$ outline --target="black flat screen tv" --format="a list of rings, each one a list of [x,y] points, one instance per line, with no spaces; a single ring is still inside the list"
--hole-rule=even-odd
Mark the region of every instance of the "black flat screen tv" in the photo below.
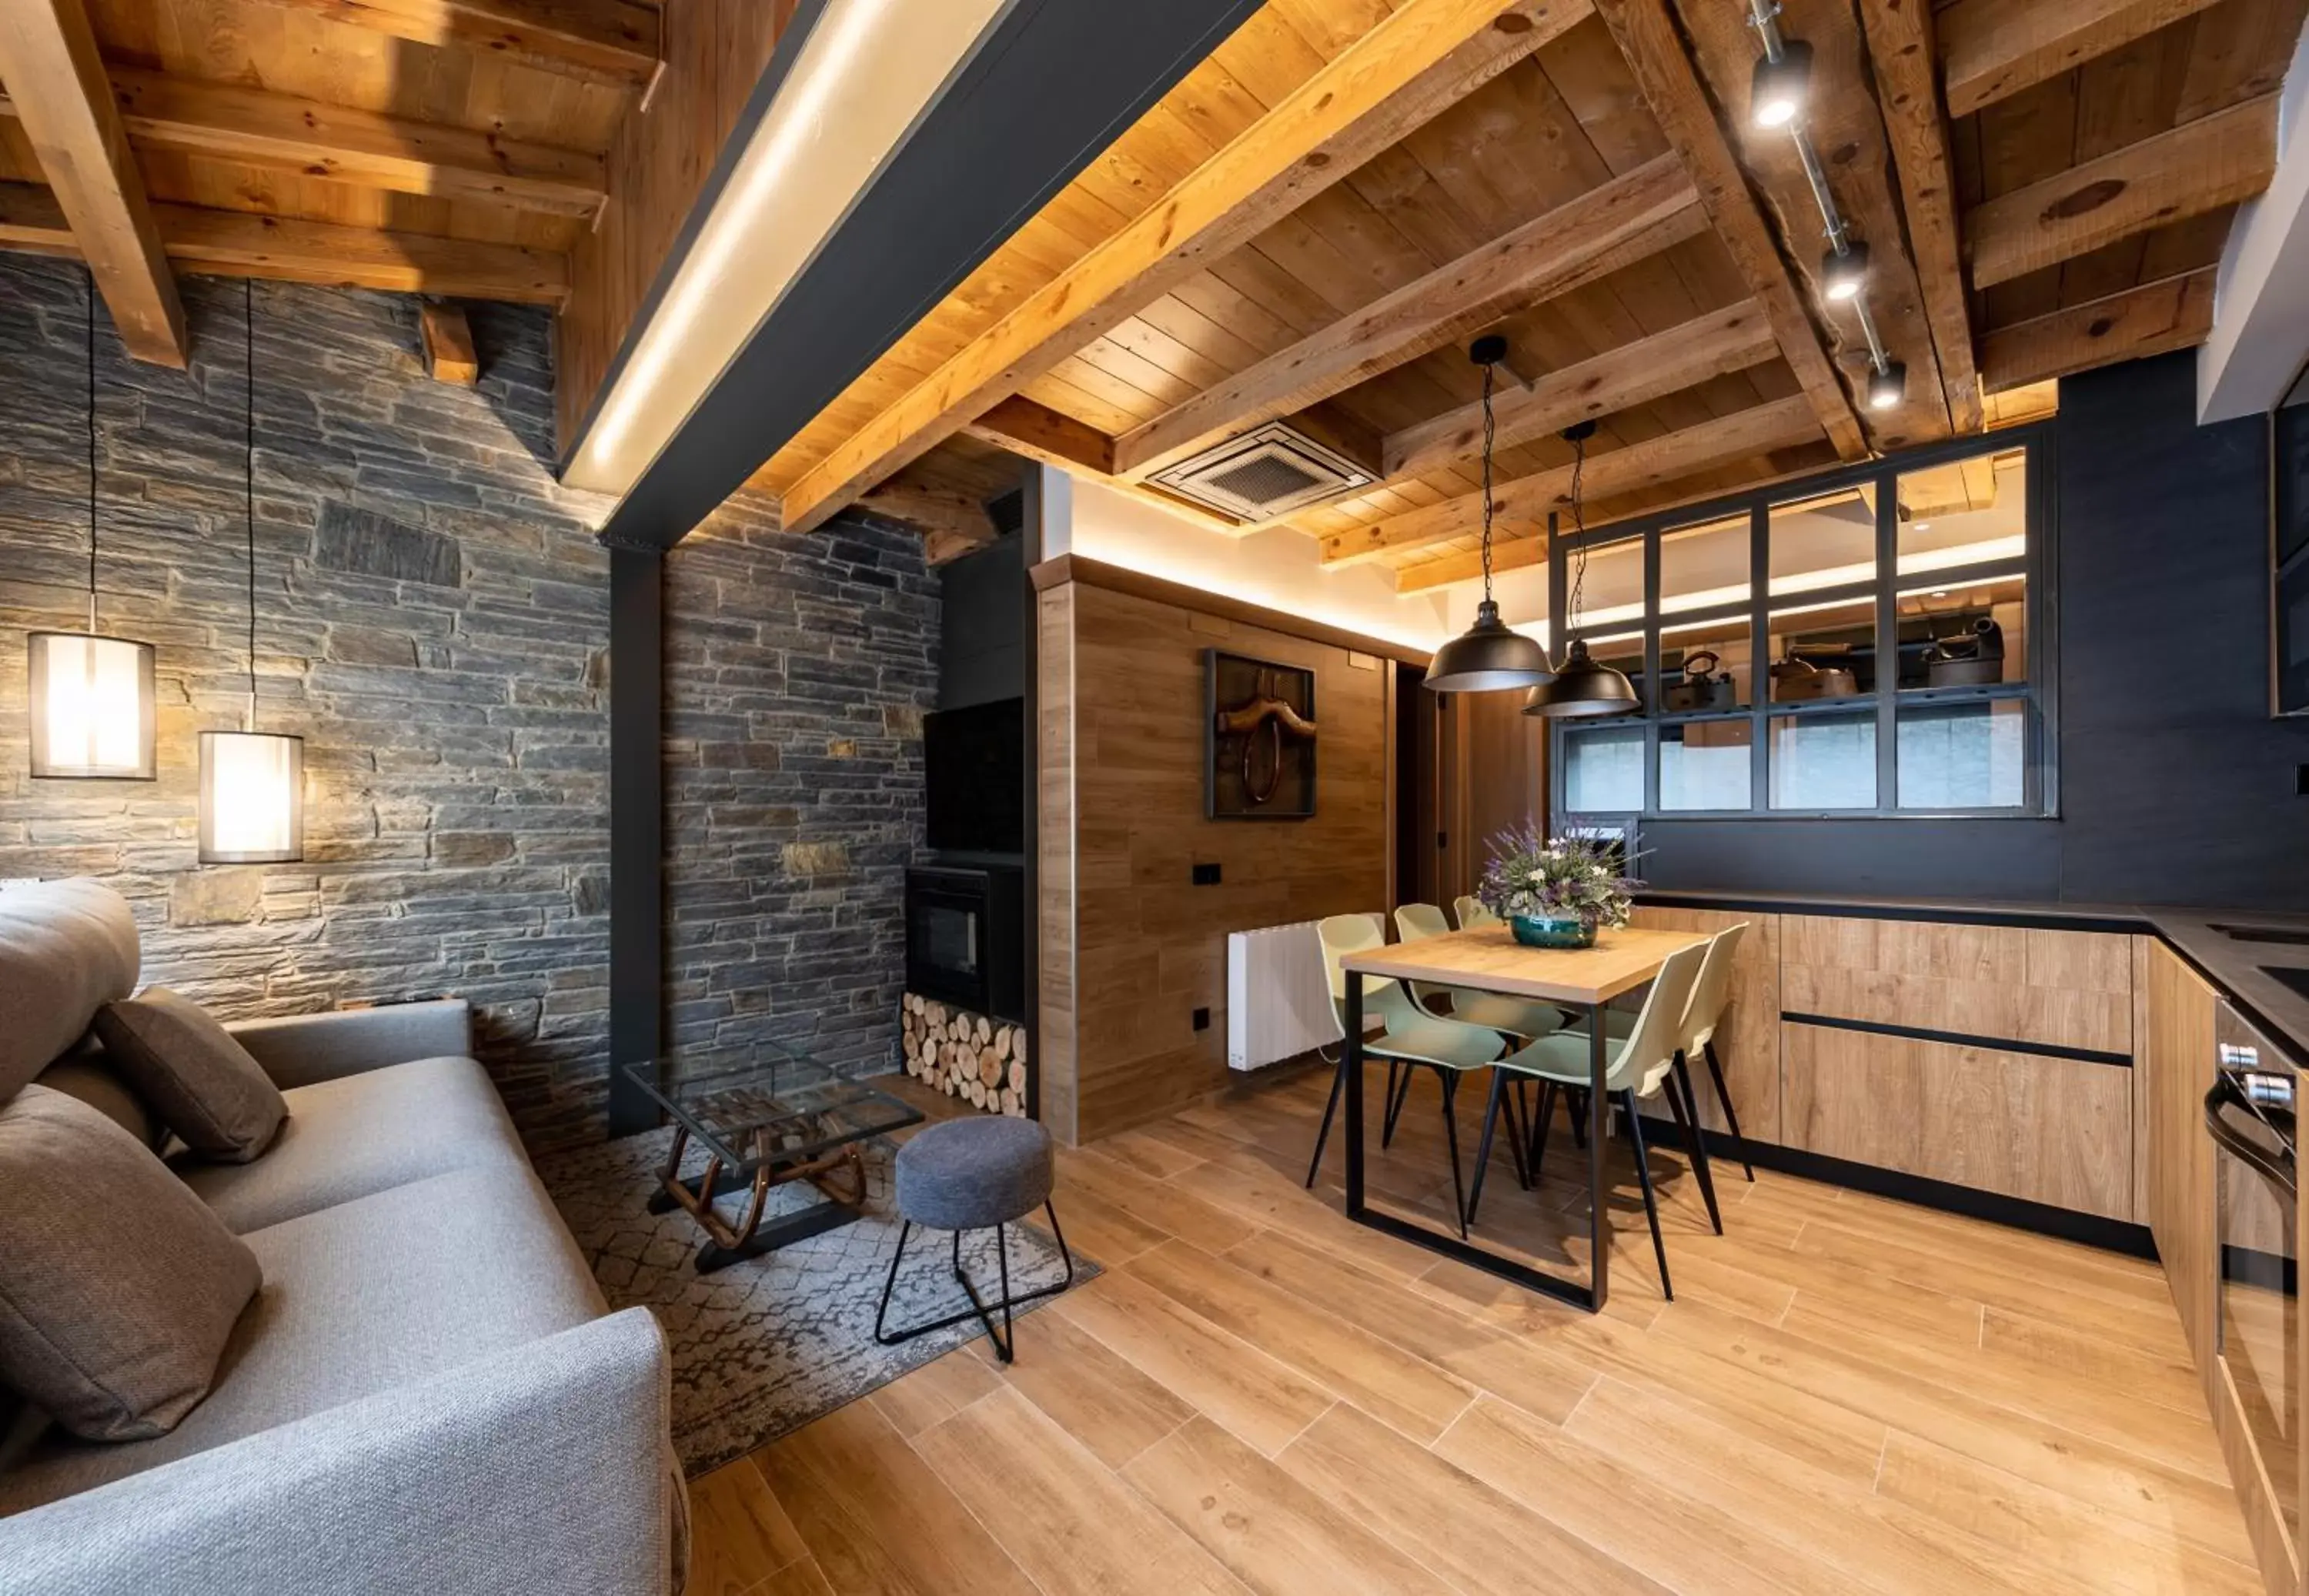
[[[1012,699],[930,714],[924,720],[928,845],[934,850],[1019,854],[1025,850],[1025,793],[1027,776],[1024,698]]]

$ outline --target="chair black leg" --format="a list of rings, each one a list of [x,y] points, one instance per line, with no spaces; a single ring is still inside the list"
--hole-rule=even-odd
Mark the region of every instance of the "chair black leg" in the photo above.
[[[1699,1132],[1697,1104],[1692,1099],[1689,1074],[1682,1054],[1679,1052],[1664,1092],[1685,1143],[1713,1228],[1719,1236],[1724,1233],[1708,1152]]]
[[[1000,1361],[1007,1364],[1015,1359],[1014,1313],[1016,1308],[1039,1298],[1065,1291],[1073,1282],[1076,1267],[1051,1200],[1042,1204],[1064,1264],[1064,1274],[1059,1281],[1023,1292],[1013,1293],[1007,1268],[1007,1225],[996,1225],[1001,1296],[991,1304],[982,1298],[961,1265],[960,1230],[953,1233],[952,1269],[970,1304],[956,1314],[898,1331],[886,1330],[886,1316],[912,1224],[904,1222],[878,1310],[875,1333],[878,1344],[895,1345],[975,1317],[983,1327]],[[1003,1322],[998,1332],[992,1315],[999,1307]]]
[[[1310,1190],[1314,1185],[1329,1134],[1345,1085],[1347,1064],[1344,1052],[1336,1068],[1309,1168],[1305,1184]]]
[[[1587,1145],[1589,1115],[1587,1111],[1587,1089],[1566,1086],[1563,1091],[1576,1148],[1585,1151]]]
[[[1401,1065],[1399,1080],[1396,1074],[1397,1065],[1390,1063],[1390,1094],[1382,1130],[1382,1149],[1390,1145],[1415,1072],[1414,1067],[1408,1064]]]
[[[1514,1169],[1521,1190],[1531,1190],[1526,1149],[1527,1145],[1529,1114],[1523,1090],[1527,1082],[1519,1074],[1503,1100],[1509,1133],[1509,1146]]]
[[[1702,1046],[1716,1093],[1731,1134],[1736,1141],[1743,1139],[1712,1039]],[[1752,1183],[1755,1178],[1751,1164],[1743,1152],[1742,1161],[1748,1181]]]
[[[1487,1099],[1474,1173],[1461,1216],[1464,1226],[1472,1226],[1474,1221],[1492,1151],[1495,1133],[1500,1117],[1507,1087],[1507,1073],[1495,1068]],[[1512,1147],[1515,1134],[1510,1113],[1509,1142]],[[1517,1168],[1520,1176],[1520,1160]]]
[[[1641,1191],[1651,1231],[1665,1299],[1673,1301],[1668,1267],[1655,1194],[1633,1091],[1630,1090],[1621,1093],[1621,1107],[1625,1114]]]
[[[1458,1083],[1457,1072],[1439,1068],[1437,1072],[1441,1086],[1444,1121],[1451,1162],[1454,1185],[1455,1211],[1462,1240],[1467,1238],[1467,1203],[1462,1172],[1456,1124],[1456,1093]]]

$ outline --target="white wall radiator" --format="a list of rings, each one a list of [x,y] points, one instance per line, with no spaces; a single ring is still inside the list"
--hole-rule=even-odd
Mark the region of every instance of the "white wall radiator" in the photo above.
[[[1233,1070],[1249,1071],[1339,1042],[1343,1035],[1333,1009],[1315,921],[1229,933],[1228,941],[1228,1064]]]

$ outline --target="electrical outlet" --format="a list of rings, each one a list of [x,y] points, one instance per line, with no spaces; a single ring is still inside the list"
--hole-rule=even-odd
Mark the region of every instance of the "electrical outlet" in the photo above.
[[[1198,885],[1220,884],[1222,877],[1222,867],[1218,862],[1193,864],[1191,873],[1192,884]]]
[[[1208,1030],[1212,1013],[1208,1007],[1198,1007],[1193,1012],[1192,1018],[1193,1029],[1198,1032]]]

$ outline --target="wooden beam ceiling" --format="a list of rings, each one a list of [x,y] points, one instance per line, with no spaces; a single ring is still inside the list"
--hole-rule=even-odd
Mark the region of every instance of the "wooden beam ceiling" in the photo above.
[[[188,361],[184,314],[138,168],[134,161],[82,0],[10,0],[0,7],[0,81],[8,86],[25,134],[49,182],[59,217],[69,225],[69,241],[86,261],[127,349],[137,358],[180,368]]]
[[[1732,461],[1743,460],[1816,439],[1822,432],[1808,396],[1800,394],[1644,441],[1588,456],[1581,486],[1588,499],[1597,499],[1650,487]],[[1321,539],[1323,563],[1330,567],[1407,551],[1481,531],[1484,496],[1478,491],[1350,531],[1329,534]],[[1566,464],[1498,485],[1492,497],[1493,519],[1536,523],[1568,500],[1574,468]]]
[[[1760,302],[1750,298],[1544,375],[1526,386],[1507,388],[1494,395],[1495,447],[1505,450],[1558,431],[1578,421],[1596,419],[1777,358],[1777,347]],[[1483,406],[1478,401],[1388,436],[1383,452],[1385,475],[1390,479],[1416,476],[1478,456],[1483,445]]]
[[[1959,436],[1978,432],[1983,425],[1983,408],[1962,267],[1955,191],[1946,126],[1936,86],[1934,24],[1928,0],[1861,0],[1860,7],[1885,127],[1899,181],[1907,237],[1919,281],[1952,430]]]
[[[660,66],[662,19],[657,7],[627,0],[272,0],[275,4],[424,45],[458,47],[491,59],[505,60],[579,80],[639,91],[648,88]]]
[[[1993,393],[2114,363],[2192,347],[2204,341],[2211,327],[2216,271],[2210,266],[1991,331],[1983,340],[1981,371],[1985,386]]]
[[[596,155],[468,129],[421,122],[292,96],[116,67],[110,79],[131,142],[139,148],[173,151],[394,192],[501,203],[527,211],[591,220],[607,197],[604,162]],[[13,109],[0,91],[0,115]]]
[[[1964,219],[1975,289],[1986,289],[2161,226],[2230,206],[2265,190],[2275,170],[2278,96],[2272,92],[2192,121],[1975,206]]]
[[[794,482],[783,496],[785,525],[796,531],[811,530],[869,487],[980,417],[1171,289],[1350,174],[1416,125],[1541,47],[1590,13],[1586,0],[1408,0],[1310,76],[1264,117],[1172,187],[1163,198],[975,340]]]
[[[1942,42],[1947,104],[1950,116],[1967,116],[2218,3],[2215,0],[1959,0],[1941,12],[1936,25]]]
[[[163,203],[151,208],[166,257],[196,274],[263,278],[475,299],[559,305],[569,292],[566,260],[557,254],[415,233],[365,229]],[[38,185],[0,184],[0,244],[58,254],[78,254],[78,239],[54,193]]]
[[[1023,396],[1014,396],[995,406],[964,429],[970,436],[1033,460],[1066,469],[1111,476],[1114,469],[1114,440],[1094,427]]]
[[[1703,231],[1707,224],[1682,162],[1666,154],[1535,218],[1220,383],[1116,440],[1117,473],[1140,479],[1166,469],[1241,428],[1301,410],[1447,343],[1470,335],[1512,309],[1557,297]]]
[[[468,318],[461,307],[429,301],[419,307],[419,325],[422,350],[428,374],[435,380],[453,386],[472,386],[478,380],[480,367]]]
[[[1686,163],[1716,230],[1753,295],[1762,301],[1783,355],[1840,458],[1859,458],[1868,451],[1865,438],[1849,394],[1829,359],[1806,303],[1799,295],[1716,116],[1664,0],[1596,0],[1596,9],[1610,29],[1656,118]]]

